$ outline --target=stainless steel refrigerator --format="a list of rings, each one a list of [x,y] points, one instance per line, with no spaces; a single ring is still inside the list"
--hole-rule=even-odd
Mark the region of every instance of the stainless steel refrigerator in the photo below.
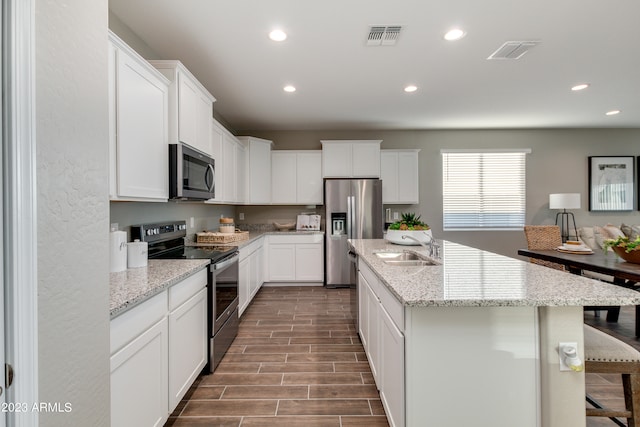
[[[355,287],[355,268],[348,255],[347,239],[374,239],[383,238],[382,180],[377,179],[325,179],[324,186],[325,215],[326,220],[325,235],[325,286],[330,287]]]

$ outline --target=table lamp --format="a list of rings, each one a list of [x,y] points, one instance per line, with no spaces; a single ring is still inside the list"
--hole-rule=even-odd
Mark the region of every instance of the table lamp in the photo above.
[[[569,218],[572,221],[575,233],[575,239],[578,240],[578,234],[573,213],[567,211],[567,209],[580,209],[581,197],[579,193],[562,193],[558,194],[549,194],[549,209],[562,209],[562,212],[558,212],[556,215],[556,225],[558,225],[558,221],[560,218],[560,224],[562,240],[563,243],[569,240],[570,235],[569,222]]]

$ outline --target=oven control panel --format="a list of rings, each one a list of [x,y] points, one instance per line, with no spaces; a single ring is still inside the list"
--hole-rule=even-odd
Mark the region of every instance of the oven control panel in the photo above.
[[[131,239],[133,240],[137,239],[152,243],[175,239],[186,236],[186,221],[174,221],[172,222],[143,224],[131,226]]]

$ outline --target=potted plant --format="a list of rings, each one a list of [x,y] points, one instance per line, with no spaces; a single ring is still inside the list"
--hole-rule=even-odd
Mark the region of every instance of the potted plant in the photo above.
[[[402,213],[400,222],[399,220],[390,225],[386,234],[386,240],[392,243],[407,245],[418,245],[419,243],[412,239],[416,239],[421,242],[428,243],[432,237],[432,233],[429,225],[420,220],[421,216],[414,213]],[[409,236],[413,238],[404,238],[401,236]]]
[[[640,235],[634,240],[630,240],[629,237],[622,236],[615,239],[609,239],[604,241],[603,247],[606,251],[610,247],[621,258],[628,262],[640,264]]]

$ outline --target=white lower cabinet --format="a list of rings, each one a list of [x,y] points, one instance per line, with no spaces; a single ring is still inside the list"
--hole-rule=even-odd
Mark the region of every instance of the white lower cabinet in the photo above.
[[[110,350],[111,425],[121,427],[162,426],[206,363],[206,294],[207,270],[203,269],[110,321]]]
[[[358,265],[359,323],[359,330],[361,338],[377,388],[378,388],[390,427],[401,427],[405,425],[405,357],[404,316],[401,304],[397,301],[377,278],[368,266],[359,261]]]
[[[239,274],[239,315],[242,315],[262,285],[263,283],[263,252],[263,239],[261,238],[240,249]]]
[[[306,282],[324,282],[324,245],[323,234],[310,234],[308,235],[292,235],[268,236],[267,265],[268,282],[291,282],[295,281]]]
[[[162,426],[168,418],[169,413],[168,400],[168,323],[166,315],[167,309],[167,292],[166,290],[111,321],[111,356],[110,360],[111,372],[111,426]]]
[[[388,417],[390,426],[401,426],[405,425],[405,384],[404,377],[405,373],[404,366],[404,335],[396,326],[389,315],[380,304],[380,322],[378,323],[380,340],[380,363],[378,367],[378,378],[381,385],[380,390],[380,396]]]
[[[173,310],[169,314],[169,408],[175,408],[186,393],[206,364],[207,360],[207,289],[201,287],[196,294]]]

